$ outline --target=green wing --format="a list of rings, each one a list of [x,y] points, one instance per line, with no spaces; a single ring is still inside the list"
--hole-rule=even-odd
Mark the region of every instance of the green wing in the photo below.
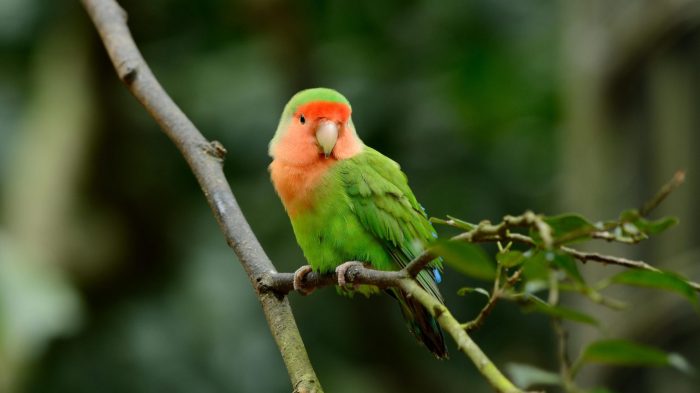
[[[384,247],[396,263],[397,267],[385,266],[374,266],[379,269],[386,270],[401,269],[422,252],[423,246],[437,236],[422,207],[417,201],[408,185],[406,177],[397,163],[373,149],[365,147],[363,153],[344,161],[339,173],[350,201],[351,208],[365,229],[373,235]],[[431,269],[424,270],[416,277],[420,284],[437,298],[443,301],[436,284],[436,275],[439,276],[442,270],[441,261],[436,259],[429,265]]]

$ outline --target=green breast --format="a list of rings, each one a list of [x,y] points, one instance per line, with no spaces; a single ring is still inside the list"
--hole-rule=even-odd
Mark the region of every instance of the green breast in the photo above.
[[[298,213],[291,221],[297,241],[302,249],[307,260],[314,270],[324,273],[334,271],[337,266],[347,261],[353,261],[370,262],[374,268],[382,270],[395,270],[396,266],[380,242],[364,228],[351,207],[351,203],[343,185],[335,170],[331,169],[321,180],[313,199],[312,207],[306,211]]]

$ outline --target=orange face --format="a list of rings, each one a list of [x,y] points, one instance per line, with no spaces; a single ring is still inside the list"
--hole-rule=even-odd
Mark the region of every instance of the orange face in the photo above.
[[[321,161],[345,159],[359,153],[362,147],[362,143],[357,136],[350,120],[351,111],[349,106],[338,102],[317,101],[301,105],[293,115],[286,131],[274,148],[274,158],[283,162],[288,165],[305,166]]]
[[[313,195],[321,178],[339,160],[347,159],[361,152],[364,145],[357,136],[350,118],[350,107],[342,103],[319,101],[301,105],[293,115],[284,133],[272,148],[273,161],[270,166],[272,181],[288,212],[292,216],[313,206]]]

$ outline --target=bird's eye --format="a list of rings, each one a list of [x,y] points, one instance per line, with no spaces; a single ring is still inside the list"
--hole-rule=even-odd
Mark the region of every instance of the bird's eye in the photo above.
[[[301,114],[299,118],[299,120],[301,124],[305,124],[306,120],[303,114]]]

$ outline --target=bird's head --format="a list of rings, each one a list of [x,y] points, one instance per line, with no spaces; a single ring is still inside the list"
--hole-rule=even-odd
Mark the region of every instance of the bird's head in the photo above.
[[[314,88],[301,91],[293,96],[285,107],[276,132],[269,146],[269,153],[271,157],[293,165],[308,165],[318,160],[331,159],[345,159],[359,153],[363,145],[356,133],[351,117],[351,107],[347,99],[335,90],[324,88]]]

